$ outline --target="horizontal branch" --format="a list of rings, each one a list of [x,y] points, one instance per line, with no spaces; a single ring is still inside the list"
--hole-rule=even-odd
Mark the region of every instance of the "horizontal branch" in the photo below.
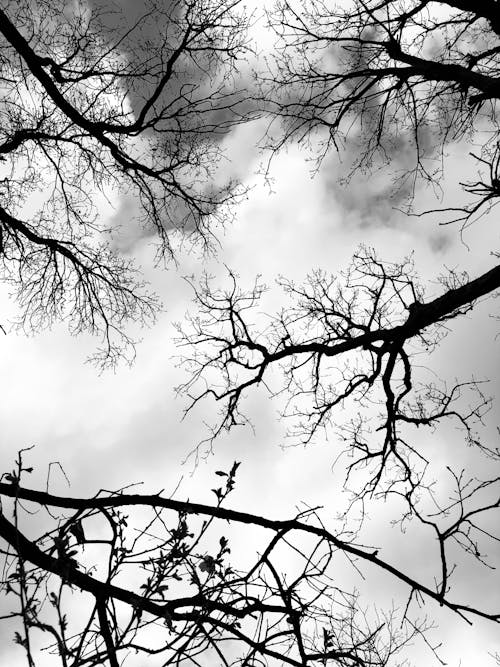
[[[411,590],[420,593],[468,620],[464,613],[500,623],[500,613],[488,613],[466,605],[449,601],[439,593],[429,588],[380,558],[375,551],[367,551],[360,547],[340,539],[324,528],[307,524],[296,519],[276,520],[221,507],[163,498],[159,495],[123,494],[107,497],[78,498],[64,497],[0,482],[0,495],[34,502],[40,505],[76,510],[101,509],[115,507],[145,506],[169,509],[179,513],[209,516],[233,522],[265,528],[283,535],[288,532],[295,531],[313,535],[351,556],[373,564],[409,586]],[[170,615],[176,607],[194,604],[202,602],[198,596],[170,601],[164,605],[159,605],[122,588],[102,582],[73,568],[68,571],[59,560],[44,553],[21,533],[4,515],[0,513],[0,536],[10,544],[23,558],[44,569],[60,576],[65,576],[68,581],[98,597],[112,597],[159,616],[164,616],[167,611]],[[238,615],[237,611],[231,606],[231,614]]]
[[[426,303],[418,303],[414,305],[407,319],[404,323],[391,328],[383,328],[372,330],[339,343],[331,345],[327,343],[317,342],[298,344],[286,344],[280,351],[273,353],[267,352],[264,346],[259,344],[253,346],[249,345],[263,354],[266,364],[297,354],[317,353],[329,357],[335,356],[380,342],[404,341],[417,335],[427,328],[454,316],[459,310],[465,307],[470,307],[480,298],[500,289],[500,264],[489,271],[475,279],[457,288],[448,290],[440,296]]]

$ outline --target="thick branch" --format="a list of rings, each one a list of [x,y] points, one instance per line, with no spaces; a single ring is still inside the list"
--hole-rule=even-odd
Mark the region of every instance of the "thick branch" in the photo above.
[[[369,551],[338,538],[324,528],[304,523],[296,519],[276,520],[220,507],[163,498],[158,495],[121,494],[109,497],[75,498],[57,496],[44,492],[23,488],[16,485],[0,483],[0,495],[32,501],[41,505],[79,510],[115,507],[142,506],[171,509],[178,513],[202,515],[269,529],[278,533],[297,531],[317,536],[341,551],[379,567],[416,591],[461,615],[468,614],[495,621],[500,621],[500,614],[486,612],[444,599],[439,592],[434,591],[378,557],[377,552]],[[250,613],[255,607],[251,605],[241,613],[234,607],[205,600],[197,596],[172,600],[165,605],[159,605],[114,585],[100,582],[74,568],[67,570],[58,560],[44,553],[9,522],[4,515],[0,514],[0,536],[15,548],[21,557],[46,570],[67,578],[68,581],[100,598],[112,597],[163,617],[177,607],[201,604],[212,606],[238,616]],[[177,613],[173,618],[183,618],[182,614]]]

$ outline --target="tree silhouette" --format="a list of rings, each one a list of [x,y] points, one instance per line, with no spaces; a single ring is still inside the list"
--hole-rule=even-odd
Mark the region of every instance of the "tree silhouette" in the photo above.
[[[449,599],[442,590],[434,590],[380,558],[374,549],[359,543],[351,530],[330,531],[312,508],[290,519],[278,520],[225,508],[225,500],[234,487],[238,461],[228,472],[216,471],[223,484],[214,490],[218,502],[214,506],[167,498],[158,493],[143,495],[122,490],[112,493],[102,491],[89,498],[64,497],[24,487],[21,482],[31,470],[24,465],[22,451],[13,470],[0,483],[3,511],[0,517],[0,533],[6,545],[2,585],[13,610],[2,618],[22,620],[13,640],[24,648],[29,665],[34,665],[40,634],[47,639],[43,648],[62,665],[120,665],[126,657],[129,664],[195,664],[208,661],[226,665],[286,664],[291,665],[388,665],[415,636],[424,634],[431,626],[426,619],[414,619],[408,610],[413,597],[433,601],[468,620],[478,617],[498,622],[500,616]],[[347,565],[357,571],[374,565],[406,588],[409,598],[402,622],[395,610],[369,616],[354,592],[343,589],[338,578]],[[261,549],[244,569],[236,567],[227,535],[235,526],[260,530],[254,541]],[[86,555],[86,550],[101,546],[98,564]],[[36,527],[25,503],[38,508]],[[283,571],[282,561],[289,561],[288,571]],[[14,518],[7,518],[7,506]]]
[[[130,354],[132,342],[123,330],[125,320],[151,321],[160,304],[147,290],[133,263],[116,252],[115,231],[102,218],[102,200],[124,192],[137,201],[146,235],[157,235],[159,257],[172,254],[171,236],[180,229],[209,244],[214,225],[228,219],[230,205],[237,196],[234,182],[218,189],[209,181],[220,155],[218,137],[241,119],[241,94],[232,78],[236,60],[247,51],[245,32],[246,20],[239,2],[146,2],[133,21],[116,7],[77,3],[71,10],[64,1],[34,3],[28,0],[0,7],[2,51],[1,70],[2,87],[0,145],[2,164],[0,219],[0,256],[4,278],[13,285],[21,311],[21,326],[34,331],[58,319],[66,319],[73,334],[85,331],[102,335],[102,348],[97,355],[104,364],[112,364],[120,354]]]
[[[477,602],[461,576],[470,561],[487,572],[498,556],[498,447],[481,436],[481,424],[491,402],[476,379],[429,379],[426,369],[453,323],[500,287],[499,265],[476,277],[450,270],[429,297],[409,260],[388,264],[369,248],[361,248],[340,278],[316,271],[303,286],[281,280],[288,306],[263,324],[256,311],[265,287],[258,283],[246,293],[231,273],[231,288],[217,291],[209,280],[194,287],[198,310],[179,331],[190,376],[183,389],[190,397],[188,412],[203,399],[216,399],[222,411],[208,439],[245,422],[245,396],[260,387],[284,397],[291,438],[305,444],[327,432],[334,434],[350,500],[347,512],[334,521],[325,511],[307,508],[293,517],[277,519],[225,507],[240,464],[218,471],[213,506],[122,489],[86,497],[65,497],[25,485],[31,470],[22,451],[13,469],[0,479],[0,534],[4,560],[2,621],[33,667],[42,649],[65,667],[108,664],[337,665],[357,667],[406,664],[401,650],[419,636],[441,660],[428,632],[434,623],[425,615],[436,608],[467,621],[500,622],[500,610],[488,600]],[[239,2],[153,2],[131,25],[110,29],[118,18],[97,5],[68,15],[64,3],[21,3],[1,9],[3,113],[1,152],[6,160],[4,207],[0,207],[2,261],[24,307],[24,325],[36,328],[55,318],[69,317],[73,331],[102,331],[104,363],[112,363],[128,342],[121,328],[125,320],[152,317],[157,306],[131,265],[98,240],[104,232],[89,188],[131,190],[143,206],[144,220],[158,233],[162,253],[169,253],[172,230],[182,228],[209,241],[213,221],[235,197],[232,184],[219,191],[205,184],[219,150],[216,136],[249,116],[241,95],[234,88],[235,60],[245,53],[244,16],[237,13]],[[289,140],[305,141],[315,127],[328,128],[322,153],[354,137],[361,147],[354,169],[366,169],[389,158],[401,136],[413,142],[415,163],[410,173],[439,183],[440,173],[428,167],[428,157],[451,138],[472,136],[487,123],[492,130],[477,157],[487,176],[463,187],[478,198],[448,212],[466,225],[494,203],[499,191],[496,115],[499,28],[496,2],[354,2],[346,9],[318,0],[302,6],[283,1],[269,17],[282,38],[272,69],[273,97],[263,76],[260,95],[274,119],[284,120],[281,134],[269,133],[276,151]],[[385,502],[393,522],[418,539],[427,561],[421,575],[362,538],[370,503]],[[349,585],[351,575],[388,577],[405,594],[404,607],[370,613]],[[430,432],[435,443],[450,423],[454,426],[455,458],[442,470],[423,434]],[[488,476],[463,469],[464,452],[471,449],[487,462]],[[243,529],[246,559],[237,552]]]
[[[460,221],[464,224],[471,223],[494,205],[500,193],[497,102],[500,95],[498,80],[500,61],[498,6],[494,0],[487,0],[478,6],[468,1],[405,0],[395,3],[388,0],[353,0],[345,4],[316,0],[300,3],[293,0],[279,0],[268,16],[279,43],[269,62],[269,77],[263,81],[261,89],[264,100],[274,118],[283,121],[280,133],[270,132],[270,142],[276,150],[291,139],[305,144],[313,131],[321,130],[320,159],[332,148],[349,147],[354,155],[350,175],[384,165],[389,177],[392,161],[402,154],[408,159],[398,163],[394,176],[397,189],[411,195],[417,182],[421,179],[439,187],[442,179],[443,149],[448,143],[463,139],[474,141],[473,159],[479,169],[480,179],[461,184],[470,196],[461,206],[449,208],[440,218],[440,222]]]
[[[251,290],[242,289],[231,272],[229,288],[217,289],[210,280],[194,287],[196,311],[178,331],[189,378],[180,390],[189,396],[188,412],[204,399],[221,408],[208,439],[198,446],[210,448],[221,432],[249,422],[244,401],[253,391],[263,390],[279,403],[292,443],[305,445],[328,436],[333,441],[335,465],[342,470],[351,499],[347,515],[353,521],[358,511],[365,521],[369,503],[384,502],[392,521],[417,539],[423,554],[439,550],[441,571],[434,581],[436,594],[443,599],[468,579],[460,568],[470,557],[487,570],[498,560],[498,474],[499,448],[482,421],[492,404],[478,380],[462,377],[458,358],[451,379],[432,371],[435,352],[457,321],[500,288],[500,268],[498,264],[474,278],[457,269],[448,271],[428,290],[420,282],[410,257],[398,263],[383,262],[372,248],[360,247],[347,271],[339,276],[316,270],[302,286],[284,278],[277,281],[283,292],[281,311],[263,316],[261,302],[266,286],[257,282]],[[352,169],[342,181],[347,186],[353,175],[385,166],[388,171],[399,150],[405,150],[405,161],[393,187],[411,196],[421,179],[441,185],[440,155],[449,141],[470,140],[481,146],[472,156],[480,168],[477,181],[463,184],[465,203],[432,211],[443,225],[459,221],[464,228],[492,209],[498,198],[498,75],[500,71],[498,3],[361,1],[343,4],[314,0],[308,3],[278,2],[268,16],[280,42],[269,62],[269,76],[261,81],[260,95],[271,117],[268,141],[274,153],[291,141],[306,145],[317,130],[320,161],[332,150],[346,147]],[[454,441],[453,458],[443,463],[428,442]],[[471,450],[480,462],[479,468],[467,470]],[[430,540],[423,547],[422,529]]]

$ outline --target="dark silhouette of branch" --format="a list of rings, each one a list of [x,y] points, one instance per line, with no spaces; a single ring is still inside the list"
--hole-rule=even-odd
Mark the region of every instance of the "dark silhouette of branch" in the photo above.
[[[217,490],[218,504],[211,506],[152,495],[102,492],[91,498],[63,497],[19,485],[26,470],[21,463],[0,486],[3,510],[0,514],[0,539],[9,546],[5,586],[16,595],[22,589],[31,609],[24,614],[31,626],[57,639],[50,649],[78,665],[106,661],[112,666],[121,663],[121,657],[131,647],[143,655],[187,663],[201,653],[207,658],[213,650],[223,664],[240,664],[226,641],[231,638],[247,649],[246,660],[277,659],[291,665],[323,664],[327,660],[342,665],[384,665],[418,632],[428,629],[427,623],[411,618],[411,599],[417,594],[421,601],[435,602],[470,622],[475,616],[499,623],[500,613],[453,601],[449,595],[450,578],[446,587],[427,585],[356,541],[356,536],[333,533],[324,526],[317,511],[309,510],[292,519],[278,520],[233,510],[222,506],[233,487],[238,463],[227,473],[219,471],[226,484]],[[407,587],[409,599],[401,622],[410,629],[397,631],[395,609],[374,625],[362,613],[356,597],[344,590],[335,574],[343,555],[356,573],[367,567],[380,569]],[[69,529],[76,515],[82,526],[91,518],[94,531],[98,517],[112,528],[113,537],[105,542],[110,550],[107,576],[98,576],[82,559],[81,542],[73,541]],[[253,563],[242,570],[229,560],[231,538],[219,537],[217,551],[213,551],[222,522],[229,534],[238,525],[254,526],[272,533],[271,539],[265,537]],[[17,517],[29,526],[31,516],[22,512],[24,503],[49,510],[52,527],[38,518],[38,537],[28,537],[7,518],[7,499],[11,498]],[[64,611],[63,588],[88,592],[96,602],[81,606],[78,623]],[[291,581],[280,565],[284,550],[290,548],[299,569]],[[56,630],[52,612],[40,603],[41,586],[63,623],[63,633]],[[113,582],[134,569],[140,573],[136,590]],[[133,508],[142,508],[138,518],[143,527],[136,532]],[[20,579],[16,563],[25,563],[26,578]],[[151,520],[144,523],[144,509],[152,511]],[[91,529],[87,529],[85,545],[92,544]],[[437,561],[446,566],[446,548]],[[193,594],[175,595],[182,587]],[[204,552],[204,543],[213,545],[210,552]],[[89,622],[82,623],[83,615],[89,614]],[[77,514],[60,515],[63,509]],[[92,628],[94,614],[99,628]]]
[[[74,6],[70,11],[63,2],[8,3],[0,9],[0,25],[2,94],[0,144],[2,171],[0,178],[0,257],[5,275],[17,289],[21,326],[32,331],[51,324],[54,319],[66,319],[74,333],[86,330],[102,336],[102,345],[96,356],[104,365],[115,363],[118,357],[133,355],[134,341],[124,331],[127,320],[149,323],[162,304],[148,292],[132,263],[117,252],[118,225],[106,223],[105,203],[124,191],[137,202],[137,219],[145,234],[157,236],[159,259],[173,254],[172,238],[179,232],[210,246],[216,225],[231,219],[231,205],[240,197],[236,182],[218,188],[211,184],[221,155],[220,137],[252,115],[237,84],[235,62],[248,51],[246,28],[248,20],[239,1],[172,3],[167,8],[153,0],[145,3],[137,20],[114,8]]]
[[[0,477],[0,546],[4,560],[1,579],[3,621],[16,625],[13,640],[24,652],[29,667],[36,666],[40,647],[66,667],[131,664],[192,664],[384,667],[398,660],[401,649],[418,636],[443,665],[436,645],[428,637],[433,625],[420,613],[434,606],[466,622],[500,623],[500,610],[466,592],[467,565],[493,571],[499,542],[499,448],[480,432],[491,403],[480,380],[430,377],[426,364],[453,324],[500,288],[499,265],[474,278],[452,270],[439,280],[439,293],[427,297],[409,260],[388,264],[363,247],[341,279],[316,270],[302,286],[281,278],[285,301],[281,312],[264,320],[256,311],[265,286],[242,292],[233,273],[229,290],[215,290],[208,279],[194,288],[198,311],[179,332],[190,377],[182,389],[189,397],[188,412],[205,397],[222,406],[208,444],[224,430],[246,422],[245,396],[260,386],[280,401],[293,440],[306,445],[323,433],[334,433],[336,464],[343,463],[347,508],[335,521],[328,512],[309,508],[291,518],[278,519],[226,507],[240,463],[218,473],[214,505],[119,490],[82,498],[64,497],[26,487],[22,452],[13,470]],[[139,221],[158,238],[160,259],[172,255],[175,233],[190,234],[209,246],[217,223],[226,222],[239,195],[235,182],[214,186],[222,139],[234,125],[256,117],[255,103],[272,118],[268,141],[275,152],[291,140],[304,144],[315,129],[323,130],[320,158],[346,143],[359,149],[350,174],[390,163],[401,149],[411,145],[415,162],[406,161],[399,185],[411,194],[419,178],[438,185],[442,174],[429,160],[450,141],[480,136],[477,179],[461,184],[473,201],[449,207],[440,222],[470,224],[496,203],[500,190],[497,99],[500,95],[500,24],[496,1],[356,0],[339,6],[324,0],[280,0],[268,16],[279,40],[266,77],[259,73],[257,101],[244,92],[236,64],[249,50],[243,1],[146,2],[133,20],[102,2],[69,10],[64,1],[21,2],[1,7],[0,256],[4,278],[15,287],[24,328],[35,331],[57,319],[68,319],[72,332],[88,331],[102,335],[101,363],[112,364],[134,346],[124,329],[126,321],[151,322],[160,305],[144,284],[137,269],[115,251],[117,229],[103,220],[97,198],[128,192],[139,205]],[[416,574],[412,563],[398,561],[385,543],[367,544],[363,537],[370,501],[384,503],[390,522],[406,531],[414,527],[427,566]],[[403,605],[372,611],[350,585],[368,573],[389,579],[404,596]],[[443,466],[436,452],[449,424],[453,427],[454,460]],[[484,476],[468,470],[463,447],[489,464]],[[238,556],[238,530],[244,530],[245,560]]]
[[[470,312],[476,302],[500,288],[500,271],[497,266],[476,279],[451,273],[441,279],[442,294],[426,299],[409,260],[396,264],[382,263],[371,249],[361,249],[340,281],[319,271],[311,275],[303,287],[281,279],[288,303],[277,316],[266,316],[260,328],[257,312],[264,287],[258,284],[248,294],[239,289],[234,274],[229,291],[216,291],[208,281],[200,288],[195,287],[197,314],[190,318],[188,327],[179,326],[179,344],[189,351],[184,358],[191,377],[180,390],[189,396],[188,412],[204,398],[221,402],[220,421],[214,424],[209,444],[224,430],[246,423],[245,399],[250,390],[264,387],[272,396],[284,396],[283,416],[292,421],[288,436],[302,445],[331,432],[335,433],[334,455],[337,467],[345,464],[346,489],[352,493],[350,509],[360,505],[362,513],[369,498],[397,498],[404,503],[391,520],[402,525],[413,520],[431,530],[441,553],[441,571],[435,600],[446,596],[455,567],[446,553],[456,548],[490,568],[487,554],[500,537],[495,527],[484,532],[480,524],[486,517],[499,515],[498,477],[492,468],[491,478],[475,478],[459,468],[460,456],[443,472],[437,473],[432,450],[428,454],[420,443],[423,429],[445,436],[447,423],[459,429],[455,439],[496,465],[500,457],[498,447],[489,444],[478,433],[491,404],[478,381],[428,381],[422,356],[427,359],[446,334],[451,321]],[[441,484],[455,489],[454,496],[442,499]]]
[[[478,183],[465,182],[461,185],[474,199],[458,206],[439,209],[442,223],[461,221],[465,226],[488,211],[498,200],[498,113],[500,58],[498,6],[493,1],[476,4],[465,0],[408,0],[401,3],[375,0],[356,0],[337,6],[327,0],[311,0],[301,3],[290,0],[280,0],[269,13],[269,21],[280,43],[269,61],[269,76],[261,84],[261,100],[272,117],[282,121],[282,132],[271,130],[268,143],[276,150],[292,139],[306,144],[312,131],[321,129],[320,160],[334,147],[354,155],[346,186],[354,174],[382,167],[394,170],[395,191],[410,202],[419,178],[440,188],[442,172],[439,164],[443,147],[449,142],[474,137],[481,145],[478,164],[482,178]]]
[[[387,465],[395,463],[404,470],[404,480],[408,482],[413,478],[412,467],[400,454],[397,448],[408,449],[400,437],[400,428],[409,425],[434,427],[443,419],[455,419],[471,439],[473,420],[480,420],[490,402],[481,395],[478,383],[458,383],[450,388],[423,383],[414,377],[413,356],[433,349],[446,332],[446,325],[453,319],[470,311],[476,301],[500,288],[500,267],[495,267],[476,279],[450,274],[444,281],[444,292],[436,298],[424,301],[422,289],[416,282],[410,262],[392,265],[382,263],[371,250],[361,249],[342,282],[321,272],[312,275],[304,288],[282,280],[282,287],[293,300],[289,309],[285,309],[260,331],[251,324],[251,310],[257,307],[263,288],[257,285],[249,294],[239,291],[233,276],[233,288],[228,292],[215,292],[208,282],[200,289],[194,287],[200,314],[190,319],[190,327],[180,331],[179,344],[194,352],[184,358],[192,377],[179,389],[191,398],[188,411],[202,399],[212,397],[223,405],[221,422],[214,427],[214,435],[246,421],[240,407],[247,391],[265,383],[275,367],[279,367],[285,379],[277,393],[288,393],[286,413],[294,419],[293,435],[306,444],[324,427],[333,423],[336,413],[348,400],[366,408],[367,422],[373,405],[383,405],[383,415],[369,445],[362,433],[361,423],[340,430],[351,439],[351,446],[361,454],[354,465],[379,462],[378,470],[365,490],[371,492],[375,490]],[[462,407],[461,400],[467,389],[476,390],[478,399],[475,407]],[[221,389],[206,385],[205,376],[214,369],[221,375]],[[384,436],[380,448],[375,447],[377,430]],[[332,384],[332,371],[337,381]]]

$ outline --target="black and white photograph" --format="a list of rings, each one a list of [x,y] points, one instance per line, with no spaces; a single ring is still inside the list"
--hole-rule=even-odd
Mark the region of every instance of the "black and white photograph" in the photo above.
[[[500,667],[500,38],[500,0],[0,0],[0,666],[21,667]]]

